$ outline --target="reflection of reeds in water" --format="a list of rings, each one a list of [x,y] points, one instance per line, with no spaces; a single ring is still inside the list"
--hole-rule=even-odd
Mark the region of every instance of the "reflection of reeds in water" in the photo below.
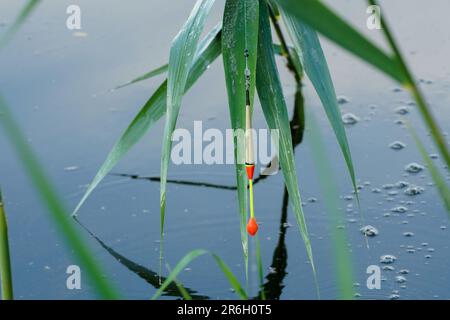
[[[280,230],[277,245],[274,250],[270,270],[266,277],[266,281],[258,294],[252,299],[261,299],[264,290],[265,299],[276,300],[280,299],[284,285],[283,281],[286,275],[287,259],[287,251],[285,243],[285,237],[288,226],[287,221],[288,197],[286,188],[283,194],[283,199],[279,230]],[[105,243],[82,223],[78,218],[74,219],[113,257],[121,264],[144,280],[157,290],[161,287],[161,283],[165,281],[166,277],[161,277],[158,273],[135,262],[116,251]],[[172,282],[164,290],[164,295],[173,297],[184,298],[184,297],[176,283]],[[199,294],[194,289],[183,287],[192,299],[201,300],[211,299],[208,296]]]
[[[160,276],[158,273],[151,270],[129,259],[113,249],[106,244],[79,220],[78,218],[74,218],[88,233],[90,235],[113,257],[120,263],[126,267],[129,270],[137,275],[148,283],[155,288],[159,288],[161,284],[161,281],[165,281],[165,278]],[[169,296],[178,297],[182,297],[176,284],[172,283],[167,287],[165,291],[165,295]],[[198,295],[197,292],[188,288],[185,288],[189,294],[193,299],[202,300],[208,299],[208,296]]]
[[[287,259],[287,251],[285,243],[285,237],[288,226],[287,221],[288,196],[286,190],[284,190],[283,199],[283,204],[279,230],[279,238],[275,249],[273,255],[270,271],[267,275],[263,288],[253,299],[261,299],[262,293],[261,291],[264,290],[265,298],[271,300],[276,300],[280,299],[284,285],[283,281],[286,275]],[[161,276],[156,272],[137,263],[126,257],[109,246],[105,243],[82,223],[79,220],[79,218],[74,218],[101,246],[105,250],[121,264],[151,285],[154,289],[159,289],[166,278]],[[164,295],[173,297],[184,298],[177,285],[173,281],[164,291]],[[184,287],[192,299],[202,300],[212,299],[205,295],[198,294],[198,292],[190,288]]]

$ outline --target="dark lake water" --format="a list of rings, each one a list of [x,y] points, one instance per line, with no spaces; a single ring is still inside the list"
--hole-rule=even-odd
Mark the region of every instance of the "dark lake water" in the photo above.
[[[116,91],[110,89],[166,62],[171,40],[186,19],[195,1],[133,1],[133,6],[124,1],[81,1],[83,33],[74,34],[65,27],[66,9],[73,1],[44,1],[11,43],[0,54],[0,88],[34,149],[70,209],[74,208],[113,144],[140,108],[163,80],[162,76]],[[388,299],[394,293],[402,299],[450,299],[450,227],[448,217],[427,169],[417,174],[409,174],[404,169],[410,162],[424,163],[407,129],[395,121],[406,118],[419,133],[431,154],[436,152],[415,106],[408,106],[410,112],[403,116],[396,113],[396,107],[407,105],[412,99],[389,79],[327,41],[322,42],[329,63],[337,94],[347,96],[350,101],[342,106],[343,113],[354,113],[361,121],[346,128],[361,190],[361,205],[367,223],[378,229],[379,235],[369,239],[370,249],[366,248],[355,201],[350,199],[352,189],[341,153],[314,90],[307,80],[304,88],[305,104],[318,118],[331,165],[339,184],[340,198],[339,207],[344,216],[354,272],[355,291],[361,299]],[[98,240],[79,228],[114,283],[126,298],[147,299],[154,294],[159,261],[159,182],[110,174],[94,192],[80,212],[79,218]],[[95,297],[93,288],[84,280],[81,291],[66,289],[66,267],[77,262],[63,243],[5,137],[0,135],[0,179],[8,215],[16,297],[24,299],[87,299]],[[184,254],[196,248],[205,248],[221,256],[241,281],[245,283],[235,191],[201,186],[168,184],[164,261],[173,267]],[[407,57],[443,130],[450,131],[450,70],[447,65],[450,54],[450,23],[447,17],[450,5],[447,0],[432,1],[382,1],[386,14]],[[283,212],[283,179],[280,173],[254,185],[264,271],[274,299],[316,299],[314,282],[294,216],[290,208],[285,211],[288,228],[280,228]],[[304,142],[295,148],[298,177],[315,258],[322,298],[333,299],[338,296],[331,230],[306,135]],[[178,126],[192,130],[194,121],[202,119],[204,127],[226,129],[230,126],[222,63],[220,57],[184,98]],[[163,121],[159,121],[112,172],[119,174],[131,174],[146,177],[159,175]],[[179,276],[184,285],[203,297],[229,299],[237,297],[211,258],[201,257]],[[235,184],[233,165],[202,165],[180,166],[170,165],[169,179],[209,183],[230,186]],[[384,46],[381,33],[366,29],[365,1],[326,1],[365,34]],[[392,270],[382,270],[381,290],[369,290],[366,286],[368,265],[380,265],[380,255],[396,255]],[[25,1],[0,2],[0,32],[6,28]],[[279,68],[288,105],[292,111],[295,89],[294,81],[279,58]],[[404,195],[404,189],[388,188],[401,180],[422,187],[425,192],[416,196]],[[258,289],[255,257],[250,255],[249,295],[256,296]],[[217,1],[207,24],[209,30],[221,19],[224,1]],[[265,127],[261,110],[256,106],[254,127]],[[270,268],[274,254],[282,249],[283,258],[275,270]],[[401,141],[407,146],[398,152],[388,147],[393,141]],[[408,269],[405,283],[396,281],[401,269]],[[397,206],[408,207],[405,213],[391,212]],[[441,159],[435,159],[437,166],[443,170]]]

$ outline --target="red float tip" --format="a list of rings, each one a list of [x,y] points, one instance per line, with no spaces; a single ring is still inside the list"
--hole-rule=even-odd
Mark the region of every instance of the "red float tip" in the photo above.
[[[248,179],[251,180],[253,179],[254,172],[255,166],[254,164],[246,164],[246,170]]]
[[[247,225],[247,230],[250,235],[253,236],[257,233],[258,229],[258,225],[255,218],[250,218]]]

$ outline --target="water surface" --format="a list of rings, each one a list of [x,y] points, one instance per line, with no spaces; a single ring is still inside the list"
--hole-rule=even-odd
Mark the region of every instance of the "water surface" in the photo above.
[[[162,80],[162,76],[116,91],[109,89],[166,62],[171,40],[186,19],[195,1],[134,1],[132,7],[124,1],[78,1],[82,9],[82,36],[75,36],[65,27],[66,9],[71,1],[45,1],[0,56],[0,88],[29,140],[70,209],[74,207],[115,141]],[[331,164],[340,188],[340,209],[345,216],[349,247],[353,261],[355,288],[361,299],[388,299],[394,292],[402,299],[449,299],[450,264],[447,251],[450,239],[448,217],[427,169],[417,174],[409,174],[403,169],[411,162],[424,164],[407,130],[395,122],[401,118],[409,120],[423,138],[430,153],[436,153],[415,107],[409,106],[409,114],[401,116],[395,112],[397,107],[407,105],[412,99],[386,77],[325,40],[323,44],[338,95],[349,97],[349,103],[342,105],[343,113],[352,112],[361,120],[347,130],[361,192],[361,203],[367,224],[375,226],[380,234],[369,239],[370,249],[366,248],[360,229],[361,221],[343,159],[315,92],[308,81],[304,86],[305,107],[313,110],[319,120]],[[109,175],[80,211],[79,219],[97,238],[80,228],[112,280],[127,298],[146,299],[154,294],[159,261],[159,183],[146,179],[134,179],[121,175]],[[66,290],[66,266],[77,263],[63,243],[3,134],[0,138],[1,151],[0,176],[9,218],[15,289],[18,299],[83,299],[96,297],[86,280],[81,291]],[[244,284],[244,276],[235,190],[169,183],[167,195],[165,262],[172,266],[191,249],[205,248],[220,255]],[[447,59],[450,53],[448,11],[450,4],[444,0],[436,0],[432,3],[404,1],[383,2],[386,14],[407,57],[444,131],[450,130],[449,94],[450,80]],[[293,213],[285,204],[282,176],[278,174],[255,185],[256,211],[260,227],[263,261],[270,297],[284,299],[312,299],[316,297],[311,272]],[[330,238],[331,230],[306,137],[296,149],[298,176],[314,252],[322,298],[335,299],[338,293],[335,277],[335,265]],[[222,64],[219,58],[184,98],[178,126],[192,130],[194,120],[204,120],[204,127],[228,129],[229,119]],[[158,177],[163,124],[160,120],[115,169],[113,173]],[[236,298],[212,259],[201,257],[178,278],[200,298]],[[173,166],[169,168],[169,179],[233,186],[235,182],[233,166]],[[381,33],[365,29],[365,1],[326,1],[363,32],[382,45]],[[380,265],[380,255],[396,255],[392,270],[382,270],[382,290],[368,290],[365,285],[368,265]],[[279,58],[280,71],[289,109],[293,107],[295,88],[293,79]],[[9,24],[24,1],[3,1],[0,5],[0,23]],[[400,180],[425,188],[423,194],[410,197],[398,188],[384,189]],[[224,1],[217,1],[206,28],[211,29],[221,18]],[[252,255],[249,288],[250,296],[257,296],[257,274]],[[261,111],[257,108],[254,127],[265,127]],[[398,152],[388,147],[393,141],[401,141],[407,146]],[[408,269],[405,283],[397,283],[401,269]],[[405,213],[392,212],[398,206],[408,207]],[[443,163],[436,158],[436,164],[443,169]]]

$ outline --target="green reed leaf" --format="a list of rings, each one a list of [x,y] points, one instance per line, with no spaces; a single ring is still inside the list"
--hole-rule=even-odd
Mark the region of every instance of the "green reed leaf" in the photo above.
[[[185,91],[190,69],[194,60],[194,55],[197,50],[198,42],[200,35],[203,30],[206,19],[215,0],[198,0],[186,22],[172,42],[170,52],[168,73],[167,86],[167,102],[166,119],[163,137],[161,158],[160,201],[160,261],[162,261],[166,202],[166,197],[167,177],[172,141],[172,134],[175,129],[183,95]]]
[[[345,218],[342,213],[340,207],[338,186],[330,164],[329,157],[324,146],[326,145],[319,129],[319,125],[312,111],[306,107],[307,125],[307,140],[319,179],[319,184],[322,191],[325,206],[325,210],[329,218],[331,233],[332,250],[335,257],[335,269],[337,281],[337,286],[339,290],[339,298],[345,300],[350,300],[354,299],[353,274],[353,269],[347,240],[346,229],[340,227],[345,224]]]
[[[102,165],[80,201],[74,211],[76,215],[81,207],[93,191],[104,178],[128,151],[147,133],[151,126],[155,123],[165,114],[166,110],[167,81],[164,81],[142,108],[115,144]],[[221,47],[221,30],[220,25],[210,32],[201,43],[194,62],[189,74],[185,91],[186,93],[204,72],[211,63],[220,55]]]
[[[354,190],[359,202],[359,197],[356,182],[355,172],[351,154],[346,134],[337,100],[333,83],[329,72],[328,65],[321,46],[317,33],[310,27],[301,21],[294,19],[283,11],[284,20],[293,40],[296,51],[308,77],[311,81],[321,101],[339,144],[344,157]]]
[[[259,97],[266,121],[270,129],[274,129],[278,130],[279,136],[279,157],[285,184],[287,188],[294,213],[296,217],[302,238],[304,242],[317,287],[316,272],[310,240],[307,228],[305,216],[302,207],[302,203],[298,185],[293,150],[288,114],[274,57],[268,11],[266,4],[260,6],[260,25],[256,84]]]
[[[0,189],[0,270],[1,292],[1,296],[2,300],[13,300],[14,297],[13,292],[13,288],[12,275],[10,255],[9,243],[8,228],[7,220],[3,202],[2,194]]]
[[[252,108],[254,98],[257,49],[258,20],[259,8],[257,0],[249,0],[245,1],[233,0],[227,0],[225,4],[225,9],[223,17],[223,26],[222,51],[226,84],[227,88],[229,109],[231,121],[231,125],[234,130],[245,130],[245,71],[246,63],[244,55],[246,48],[249,52],[248,65],[250,72],[250,100]],[[234,154],[237,184],[237,189],[240,223],[241,239],[244,257],[246,275],[248,280],[248,236],[246,230],[246,225],[248,216],[247,209],[247,178],[245,170],[245,166],[240,155],[244,156],[245,145],[238,145],[238,139],[235,135],[234,140]]]
[[[424,160],[441,197],[443,201],[448,213],[450,218],[450,189],[447,182],[445,178],[441,173],[430,157],[424,145],[419,137],[413,128],[408,124],[408,128],[414,140],[421,155]]]
[[[118,86],[113,89],[119,89],[148,79],[167,72],[168,68],[168,64],[165,64],[138,77],[125,83]]]
[[[417,103],[417,107],[425,123],[428,127],[431,133],[431,135],[448,168],[450,168],[450,153],[447,142],[438,125],[430,108],[427,103],[421,90],[414,79],[399,48],[385,19],[381,16],[381,22],[382,30],[386,39],[395,55],[395,59],[400,67],[401,71],[406,79],[406,83],[404,83],[404,87],[409,91]],[[368,0],[368,3],[372,5],[377,5],[377,2],[373,0]]]
[[[406,79],[397,61],[391,56],[387,54],[366,38],[358,31],[341,18],[319,0],[273,0],[278,4],[279,8],[295,21],[302,21],[345,49],[372,65],[394,79],[403,84],[405,83]]]
[[[42,0],[29,0],[26,4],[21,10],[19,14],[16,18],[14,22],[12,24],[0,38],[0,49],[6,45],[8,41],[12,39],[13,35],[17,32],[26,20],[31,14],[37,6],[41,1]]]
[[[16,152],[33,184],[40,196],[43,202],[47,207],[50,217],[58,228],[67,245],[73,252],[80,262],[86,273],[91,280],[99,296],[105,299],[113,299],[118,298],[118,295],[111,285],[108,279],[104,277],[104,272],[96,260],[94,255],[85,243],[84,239],[80,236],[63,204],[54,187],[44,172],[29,144],[26,138],[17,124],[3,98],[0,95],[0,120],[5,132]]]

